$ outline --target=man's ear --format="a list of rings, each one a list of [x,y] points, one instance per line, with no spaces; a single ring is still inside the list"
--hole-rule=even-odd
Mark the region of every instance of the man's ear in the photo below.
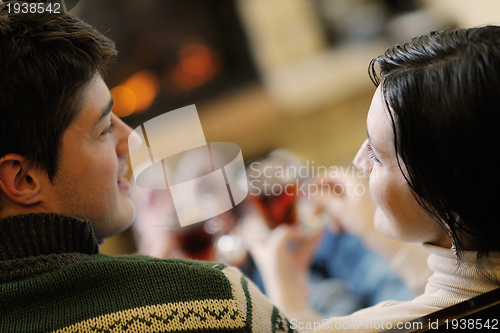
[[[0,188],[6,196],[15,202],[24,205],[30,205],[38,203],[40,200],[40,192],[42,183],[42,179],[40,179],[42,173],[29,163],[26,158],[18,154],[11,153],[0,158]]]

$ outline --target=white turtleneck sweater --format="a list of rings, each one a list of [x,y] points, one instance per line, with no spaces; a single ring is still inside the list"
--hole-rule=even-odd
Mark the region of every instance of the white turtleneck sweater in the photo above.
[[[457,257],[448,249],[428,244],[423,244],[424,249],[430,252],[427,263],[433,274],[429,277],[424,293],[413,300],[405,302],[391,301],[382,302],[374,306],[356,312],[348,316],[323,319],[311,311],[306,311],[288,315],[291,320],[292,326],[301,332],[326,332],[330,331],[341,332],[377,332],[396,327],[401,324],[451,306],[499,287],[478,274],[477,268],[475,268],[476,252],[463,252],[463,258],[459,264]],[[495,278],[500,280],[500,253],[491,254],[487,271]]]

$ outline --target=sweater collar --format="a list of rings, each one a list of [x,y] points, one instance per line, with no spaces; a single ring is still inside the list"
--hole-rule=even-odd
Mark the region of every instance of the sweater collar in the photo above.
[[[43,255],[71,253],[95,254],[99,252],[98,247],[98,243],[89,221],[69,216],[61,215],[50,213],[29,214],[12,216],[0,219],[0,260],[10,260]]]
[[[449,249],[429,244],[423,244],[424,248],[431,253],[428,259],[428,265],[434,272],[428,280],[425,293],[415,300],[428,303],[434,306],[443,307],[447,307],[457,303],[497,288],[499,288],[495,280],[500,280],[500,253],[496,252],[490,252],[487,263],[479,271],[476,265],[477,252],[473,251],[462,251],[460,260],[458,260],[456,255]]]

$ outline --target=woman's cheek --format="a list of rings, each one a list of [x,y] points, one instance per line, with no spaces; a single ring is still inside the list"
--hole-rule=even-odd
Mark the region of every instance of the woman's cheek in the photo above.
[[[387,220],[386,211],[388,207],[387,188],[387,184],[382,177],[381,172],[378,168],[375,168],[371,175],[370,174],[369,185],[370,193],[374,201],[377,206],[376,211],[374,217],[374,224],[375,230],[381,234],[386,235],[387,233]]]
[[[378,168],[374,168],[371,173],[369,179],[369,187],[370,193],[377,206],[380,207],[380,197],[382,188],[381,185],[379,172]]]

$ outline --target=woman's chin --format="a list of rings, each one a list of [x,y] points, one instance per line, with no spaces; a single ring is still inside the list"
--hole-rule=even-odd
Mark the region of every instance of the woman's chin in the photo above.
[[[381,235],[392,239],[399,240],[400,240],[398,236],[394,232],[396,229],[392,222],[388,218],[384,212],[378,207],[377,208],[374,215],[374,222],[373,220],[375,232],[376,231]]]

